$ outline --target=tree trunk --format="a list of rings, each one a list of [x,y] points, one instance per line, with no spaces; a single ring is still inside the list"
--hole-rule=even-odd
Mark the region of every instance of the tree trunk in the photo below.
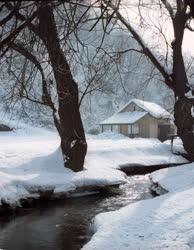
[[[185,11],[178,11],[173,21],[175,41],[172,43],[173,55],[173,73],[174,91],[176,100],[174,108],[175,125],[177,126],[177,132],[178,136],[182,139],[184,148],[187,152],[191,160],[194,160],[194,138],[193,129],[194,119],[191,114],[192,104],[192,100],[188,99],[185,95],[189,89],[188,85],[188,81],[185,67],[182,52],[182,43],[184,34],[185,24]]]
[[[75,171],[79,171],[83,169],[84,160],[87,150],[87,145],[83,126],[80,114],[79,107],[79,98],[78,87],[72,76],[69,65],[63,52],[60,46],[57,30],[52,8],[49,4],[49,1],[41,1],[39,9],[39,29],[40,35],[47,49],[53,70],[55,78],[58,97],[58,115],[54,114],[54,120],[58,131],[61,138],[61,147],[64,157],[65,166]]]
[[[190,159],[193,160],[194,160],[194,143],[193,124],[194,119],[192,116],[191,110],[193,105],[192,104],[190,100],[185,97],[183,97],[178,99],[175,104],[174,114],[175,118],[175,123],[177,127],[177,132],[178,136],[182,139],[184,148],[188,154]]]

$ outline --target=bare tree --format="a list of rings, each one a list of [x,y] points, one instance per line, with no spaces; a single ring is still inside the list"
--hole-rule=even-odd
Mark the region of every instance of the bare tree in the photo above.
[[[137,53],[143,53],[151,62],[160,74],[163,79],[163,82],[174,92],[175,98],[174,115],[175,119],[175,123],[178,129],[177,134],[181,137],[185,149],[188,153],[191,159],[194,160],[194,136],[193,129],[194,119],[192,113],[194,102],[194,97],[188,94],[192,92],[192,85],[189,81],[189,74],[185,65],[182,49],[184,33],[186,29],[193,31],[191,19],[194,17],[194,1],[190,0],[184,0],[172,1],[162,0],[148,1],[140,0],[133,3],[125,2],[119,6],[119,1],[107,1],[103,1],[104,9],[110,16],[114,16],[120,22],[122,27],[130,33],[136,41],[140,49]],[[125,4],[128,4],[128,8],[132,9],[138,8],[140,24],[146,26],[149,18],[148,9],[153,9],[156,11],[160,12],[160,16],[164,17],[168,16],[171,21],[174,34],[174,38],[169,45],[168,43],[168,39],[165,33],[163,33],[162,29],[156,21],[153,25],[158,28],[165,41],[167,49],[161,59],[161,50],[159,57],[151,46],[151,40],[146,42],[134,23],[133,16],[131,19],[125,17],[123,9]],[[164,19],[164,24],[166,21],[170,25],[168,18]],[[145,13],[148,15],[144,18]],[[147,9],[143,14],[143,10]],[[149,26],[146,27],[148,30]]]
[[[70,168],[75,171],[79,171],[82,170],[87,149],[87,145],[79,109],[79,96],[77,83],[74,81],[68,61],[66,52],[62,50],[59,39],[60,39],[54,14],[55,10],[62,2],[53,1],[9,2],[6,1],[1,3],[1,12],[4,17],[1,21],[1,38],[0,42],[1,58],[7,53],[11,59],[10,53],[14,50],[28,60],[39,72],[42,78],[42,99],[32,98],[29,92],[30,88],[27,83],[19,79],[21,84],[20,93],[20,98],[25,98],[33,102],[45,105],[51,108],[53,113],[54,122],[61,138],[61,147],[64,157],[65,166]],[[57,106],[54,102],[50,93],[48,79],[45,75],[45,66],[43,67],[33,50],[38,48],[44,46],[44,54],[53,72],[56,91],[58,101]],[[72,25],[79,25],[77,23]]]

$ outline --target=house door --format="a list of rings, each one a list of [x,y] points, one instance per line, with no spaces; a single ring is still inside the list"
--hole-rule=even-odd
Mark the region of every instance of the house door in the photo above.
[[[158,135],[158,139],[162,141],[164,141],[168,139],[168,135],[171,133],[171,126],[169,125],[158,125],[159,134]]]

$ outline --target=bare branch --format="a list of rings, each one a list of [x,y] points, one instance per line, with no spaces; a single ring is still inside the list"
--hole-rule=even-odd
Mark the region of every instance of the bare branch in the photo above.
[[[36,35],[40,36],[38,29],[34,24],[33,25],[31,21],[29,22],[27,22],[26,25],[29,29],[29,30],[33,31]],[[19,12],[19,11],[18,9],[15,13],[16,18],[22,21],[27,21],[26,17]],[[6,2],[5,5],[7,9],[12,10],[13,10],[14,7],[10,2]]]
[[[42,78],[42,91],[43,95],[42,96],[42,100],[44,103],[44,105],[48,105],[49,106],[54,110],[55,108],[48,91],[46,78],[45,77],[43,69],[41,65],[35,56],[31,53],[23,46],[21,44],[17,44],[13,42],[11,44],[10,42],[10,47],[21,54],[22,55],[30,61],[37,67],[41,74]]]
[[[2,41],[0,43],[0,50],[2,50],[4,46],[8,44],[15,39],[15,38],[21,31],[22,30],[36,17],[37,13],[36,10],[31,16],[30,18],[29,18],[22,24],[18,27],[7,37]]]
[[[0,26],[4,25],[5,24],[15,15],[16,11],[17,10],[18,10],[21,3],[21,2],[18,1],[9,14],[4,18],[0,21]]]
[[[161,0],[164,5],[169,13],[172,20],[174,19],[174,12],[172,7],[168,0]]]
[[[174,89],[174,86],[170,76],[166,71],[164,67],[163,67],[155,56],[150,49],[146,46],[144,42],[140,36],[137,32],[126,19],[121,14],[113,4],[109,2],[109,6],[115,11],[117,17],[120,21],[127,29],[133,36],[134,38],[142,48],[143,52],[150,60],[155,66],[164,78],[167,85],[172,89]]]

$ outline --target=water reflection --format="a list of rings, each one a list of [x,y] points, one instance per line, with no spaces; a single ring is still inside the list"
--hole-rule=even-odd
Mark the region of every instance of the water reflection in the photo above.
[[[34,209],[27,209],[22,216],[10,217],[0,219],[0,248],[7,250],[45,250],[43,249],[52,250],[78,250],[91,238],[92,233],[89,229],[92,218],[98,213],[103,212],[116,210],[126,205],[135,201],[152,197],[149,190],[150,183],[148,177],[142,176],[128,177],[129,183],[123,185],[119,194],[112,196],[103,195],[103,196],[98,195],[89,197],[72,199],[66,201],[52,202],[48,202],[38,206]]]

